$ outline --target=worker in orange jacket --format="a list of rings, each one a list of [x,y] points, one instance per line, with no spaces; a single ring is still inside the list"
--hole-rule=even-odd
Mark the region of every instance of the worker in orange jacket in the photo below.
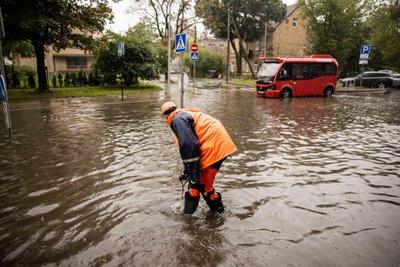
[[[224,211],[221,194],[214,189],[214,180],[224,160],[237,149],[221,122],[214,118],[201,112],[197,109],[178,109],[175,103],[171,102],[167,102],[161,106],[161,111],[175,135],[175,139],[178,143],[181,156],[184,166],[183,175],[179,178],[189,180],[188,190],[185,194],[184,214],[193,214],[197,208],[201,193],[202,194],[211,211],[222,212]]]

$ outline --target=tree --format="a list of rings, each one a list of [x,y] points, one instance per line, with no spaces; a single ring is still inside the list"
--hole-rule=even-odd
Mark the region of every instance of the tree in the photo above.
[[[29,75],[28,78],[28,83],[30,88],[32,89],[36,87],[36,82],[33,76],[31,75]]]
[[[160,37],[163,43],[166,44],[168,39],[168,26],[176,25],[175,34],[171,34],[172,36],[179,33],[182,33],[197,23],[197,19],[194,15],[193,8],[194,10],[194,0],[183,0],[179,1],[175,0],[165,0],[161,1],[157,0],[136,0],[130,10],[136,14],[139,12],[144,17],[144,21],[150,22],[150,23],[155,25],[158,37]]]
[[[131,36],[135,39],[139,39],[144,43],[151,44],[156,49],[154,49],[159,66],[159,73],[166,73],[168,65],[168,49],[163,45],[163,41],[158,37],[156,32],[155,25],[154,25],[145,21],[144,22],[140,22],[136,25],[134,27],[130,27],[127,32],[125,36]]]
[[[373,16],[371,28],[373,30],[371,38],[372,50],[374,52],[373,63],[380,58],[375,54],[381,55],[381,61],[380,68],[392,69],[400,72],[400,6],[400,0],[389,0],[391,1],[384,2],[376,7]]]
[[[223,56],[216,54],[212,54],[206,51],[199,50],[199,59],[200,59],[196,64],[196,76],[200,77],[204,77],[206,76],[208,71],[211,70],[216,70],[218,74],[219,73],[223,73],[226,69],[226,64],[223,64],[224,58]],[[191,71],[193,68],[193,61],[190,61],[190,57],[189,53],[185,53],[184,58],[185,56],[185,66],[188,66]],[[193,72],[192,75],[193,77]]]
[[[34,48],[37,62],[38,84],[38,92],[49,92],[49,88],[46,80],[45,63],[44,59],[46,46],[52,45],[56,51],[70,46],[77,47],[87,50],[91,50],[95,44],[94,34],[103,30],[105,23],[112,19],[111,9],[108,5],[109,0],[93,0],[89,1],[69,0],[37,0],[33,1],[19,0],[2,1],[2,7],[6,37],[6,42],[13,43],[24,41],[30,42]]]
[[[52,78],[52,81],[53,87],[57,87],[57,78],[55,74],[54,74]]]
[[[227,39],[227,32],[228,10],[230,13],[230,42],[235,52],[238,62],[238,66],[241,66],[241,59],[244,52],[244,42],[253,42],[262,38],[264,34],[266,24],[272,22],[280,22],[284,17],[286,13],[286,5],[281,2],[283,1],[269,0],[211,0],[196,0],[196,14],[203,19],[206,27],[218,38]],[[234,39],[239,38],[239,49],[235,46]],[[246,60],[252,72],[252,65],[246,57]],[[242,70],[238,67],[238,73]]]
[[[368,41],[369,31],[367,20],[368,2],[356,0],[344,0],[340,1],[334,0],[327,0],[323,1],[315,0],[300,0],[299,3],[308,22],[307,28],[310,45],[310,53],[315,54],[329,54],[335,57],[339,63],[341,75],[353,74],[358,71],[359,66],[358,62],[359,56],[360,46]]]
[[[77,78],[76,77],[76,73],[75,72],[71,74],[71,83],[73,87],[76,87]]]
[[[57,76],[58,82],[60,87],[63,87],[63,77],[60,71],[59,74]]]
[[[70,80],[70,76],[69,73],[66,73],[65,77],[64,78],[64,83],[66,87],[69,87],[71,82]]]
[[[115,79],[117,75],[121,75],[122,78],[126,87],[139,83],[139,78],[149,80],[158,78],[158,69],[160,65],[157,60],[156,45],[152,44],[145,38],[138,38],[135,33],[135,30],[130,30],[124,36],[108,32],[109,38],[114,41],[108,43],[108,45],[101,48],[97,51],[95,60],[94,69],[102,74],[107,80],[111,84]],[[119,59],[117,55],[117,42],[124,42],[125,54]]]

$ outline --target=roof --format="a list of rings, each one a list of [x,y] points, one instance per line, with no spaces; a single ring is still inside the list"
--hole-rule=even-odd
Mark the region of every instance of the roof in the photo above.
[[[296,4],[292,4],[294,5],[288,5],[287,7],[287,11],[285,16],[283,20],[282,21],[282,22],[276,23],[275,22],[270,25],[274,28],[275,28],[282,23],[283,21],[291,15],[292,15],[293,12],[298,8]]]
[[[287,10],[285,18],[289,17],[297,8],[297,6],[298,5],[295,4],[287,6]]]

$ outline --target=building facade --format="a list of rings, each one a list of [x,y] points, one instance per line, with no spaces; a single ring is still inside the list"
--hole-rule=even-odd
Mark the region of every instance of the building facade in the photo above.
[[[277,24],[268,25],[268,29],[262,39],[252,43],[245,43],[246,53],[254,72],[257,72],[261,62],[259,58],[263,54],[265,58],[282,57],[299,57],[306,56],[308,51],[307,30],[306,32],[307,21],[303,18],[301,10],[296,4],[287,6],[287,12],[283,21]],[[243,57],[242,62],[242,73],[248,75],[250,72],[250,68],[245,59]]]
[[[295,5],[291,5],[287,7],[287,13],[285,19],[280,23],[275,26],[272,35],[272,49],[269,55],[276,57],[301,57],[306,55],[308,49],[308,45],[306,27],[307,21],[303,18],[302,13],[300,8]]]
[[[82,50],[78,48],[67,48],[57,52],[50,46],[45,54],[45,66],[46,64],[48,74],[68,73],[77,72],[90,72],[94,60],[94,56],[90,53],[86,53]],[[27,65],[31,66],[36,67],[36,57],[24,57],[20,55],[17,55],[14,60],[15,65],[18,66]]]

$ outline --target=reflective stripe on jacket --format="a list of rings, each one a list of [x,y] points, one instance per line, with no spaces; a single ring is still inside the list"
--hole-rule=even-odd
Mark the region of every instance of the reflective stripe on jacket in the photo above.
[[[225,158],[237,150],[237,149],[222,123],[210,116],[201,112],[197,109],[178,109],[168,116],[167,124],[170,125],[177,139],[179,146],[182,159],[185,165],[185,171],[189,171],[188,175],[192,178],[191,173],[194,173],[186,168],[191,168],[196,166],[186,166],[200,159],[199,166],[201,170],[220,160]]]

